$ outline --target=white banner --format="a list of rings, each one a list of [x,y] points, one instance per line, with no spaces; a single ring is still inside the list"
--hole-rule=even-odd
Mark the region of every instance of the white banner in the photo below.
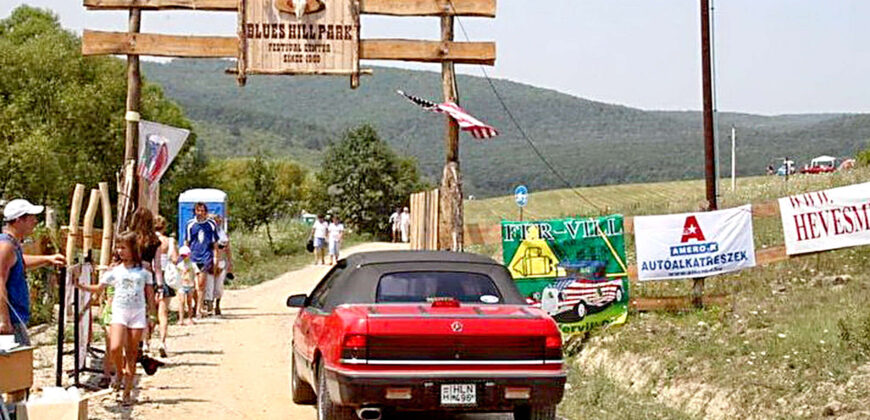
[[[139,121],[139,148],[138,173],[140,177],[148,181],[153,189],[156,186],[181,149],[190,134],[189,130],[174,127],[147,121]]]
[[[655,216],[640,216],[634,218],[636,253],[639,280],[660,280],[709,276],[754,267],[755,263],[755,255],[751,214],[751,205],[747,205],[740,207],[718,211]]]
[[[787,254],[790,255],[870,244],[870,182],[782,198],[779,201]]]

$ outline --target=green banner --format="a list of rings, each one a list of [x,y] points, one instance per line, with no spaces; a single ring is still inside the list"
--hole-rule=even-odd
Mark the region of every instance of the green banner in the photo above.
[[[623,215],[611,215],[597,218],[571,218],[524,222],[502,221],[501,227],[504,262],[516,282],[521,293],[535,306],[539,306],[553,316],[563,334],[574,334],[587,331],[600,326],[623,323],[627,316],[629,296],[629,282],[625,255]]]

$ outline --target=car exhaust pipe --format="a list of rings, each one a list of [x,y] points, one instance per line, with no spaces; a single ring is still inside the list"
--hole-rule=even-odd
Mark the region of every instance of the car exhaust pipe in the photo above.
[[[380,420],[382,416],[381,408],[377,407],[364,407],[356,409],[356,413],[361,420]]]

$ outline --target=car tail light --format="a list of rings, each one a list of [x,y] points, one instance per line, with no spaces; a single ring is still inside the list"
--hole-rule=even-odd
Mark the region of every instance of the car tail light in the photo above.
[[[545,360],[562,360],[562,343],[560,335],[550,335],[545,337]]]
[[[457,299],[450,297],[441,297],[437,298],[432,298],[432,308],[456,308],[460,307],[460,303]]]
[[[367,337],[363,334],[350,334],[345,336],[342,348],[341,359],[343,360],[362,359],[366,359],[367,353]]]

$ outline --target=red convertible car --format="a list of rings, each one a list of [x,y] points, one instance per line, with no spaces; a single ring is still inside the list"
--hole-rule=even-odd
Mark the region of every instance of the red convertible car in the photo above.
[[[390,251],[355,254],[339,262],[308,295],[292,295],[287,300],[287,306],[300,309],[293,327],[291,381],[293,401],[298,404],[316,404],[318,419],[380,419],[383,413],[397,411],[513,412],[516,419],[554,420],[556,406],[562,399],[566,377],[562,356],[560,333],[553,319],[541,310],[526,304],[506,269],[489,258],[465,253],[414,251]]]

